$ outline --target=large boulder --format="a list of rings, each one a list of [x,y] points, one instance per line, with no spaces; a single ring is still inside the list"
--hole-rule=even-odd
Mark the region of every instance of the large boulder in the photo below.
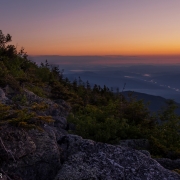
[[[58,142],[63,149],[64,155],[64,162],[55,179],[56,180],[100,180],[98,179],[105,180],[146,180],[150,179],[155,180],[180,180],[180,175],[164,168],[156,161],[152,159],[140,152],[136,150],[130,148],[119,146],[115,146],[107,144],[99,143],[89,140],[82,139],[81,137],[73,135],[63,136]]]
[[[1,152],[0,156],[1,160],[4,159],[12,160],[15,162],[19,159],[27,155],[28,154],[32,153],[36,150],[36,146],[31,137],[24,131],[14,127],[7,126],[3,126],[2,128],[1,126],[0,137],[0,152]],[[2,164],[2,161],[1,162]]]
[[[51,127],[47,125],[44,127],[44,131],[40,131],[36,130],[25,131],[21,129],[13,127],[1,127],[0,136],[1,137],[0,148],[1,155],[0,156],[0,168],[5,172],[13,179],[12,177],[19,177],[25,180],[50,180],[54,178],[61,166],[60,155],[60,148],[57,144],[57,140],[61,137],[65,135],[63,132],[57,132],[54,127]]]

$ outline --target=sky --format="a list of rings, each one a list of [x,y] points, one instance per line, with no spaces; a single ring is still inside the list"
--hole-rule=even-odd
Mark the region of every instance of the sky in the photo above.
[[[28,1],[22,0],[1,0],[0,7],[0,28],[3,32],[5,34],[9,33],[13,39],[12,43],[19,48],[23,46],[29,55],[60,55],[65,56],[104,55],[121,55],[125,56],[140,55],[180,55],[180,0],[94,0],[32,0]]]

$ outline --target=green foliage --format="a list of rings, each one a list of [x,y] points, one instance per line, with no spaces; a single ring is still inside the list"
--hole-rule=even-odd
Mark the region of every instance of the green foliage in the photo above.
[[[24,128],[29,129],[37,129],[42,130],[41,126],[46,123],[53,123],[54,121],[51,116],[38,116],[35,112],[31,111],[31,112],[27,109],[15,109],[12,107],[5,105],[4,105],[0,103],[0,125],[10,124],[15,126]]]
[[[93,116],[92,118],[89,114],[89,116],[83,116],[83,115],[80,117],[74,118],[73,119],[71,115],[68,119],[71,122],[73,122],[77,124],[76,127],[76,133],[80,135],[85,138],[91,139],[102,142],[117,142],[118,139],[117,134],[117,127],[118,127],[120,123],[112,118],[105,118],[102,123],[101,121],[101,117],[99,116],[100,119],[97,118]]]
[[[45,111],[48,107],[48,105],[42,102],[43,103],[33,103],[31,107],[32,110],[35,111]]]
[[[151,145],[150,152],[155,156],[166,157],[174,159],[176,158],[180,158],[180,117],[175,114],[174,111],[176,107],[174,103],[170,100],[168,107],[157,116],[159,117],[151,116],[143,102],[132,99],[130,101],[126,101],[121,98],[116,98],[116,100],[106,100],[106,104],[102,105],[97,101],[92,105],[88,104],[84,107],[78,109],[68,117],[68,121],[76,124],[76,130],[72,133],[78,134],[85,138],[91,139],[102,142],[115,143],[122,139],[134,139],[145,138],[149,140]]]
[[[10,107],[0,103],[0,122],[3,120],[9,115],[10,111]]]
[[[26,104],[27,100],[26,96],[22,94],[18,94],[16,95],[12,98],[13,102],[17,104],[24,105]]]
[[[135,125],[129,119],[125,118],[129,112],[129,111],[136,110],[131,107],[128,112],[129,105],[125,108],[123,106],[124,113],[122,117],[122,112],[120,108],[121,106],[121,102],[117,100],[118,101],[109,101],[109,102],[106,106],[102,106],[88,105],[82,109],[78,110],[80,111],[74,115],[72,114],[68,117],[68,121],[76,124],[76,133],[84,137],[85,138],[89,138],[97,141],[113,143],[117,142],[121,139],[132,138],[139,138],[145,136],[146,132],[142,129],[143,125],[137,122],[135,127]]]
[[[171,158],[173,159],[180,158],[180,117],[174,113],[174,111],[176,108],[176,106],[173,101],[170,101],[166,103],[168,103],[168,107],[159,114],[160,123],[155,127],[152,134],[150,138],[152,146],[151,145],[151,150],[153,154],[157,155],[160,154],[165,157]]]
[[[0,61],[0,84],[1,86],[5,86],[6,82],[6,78],[8,73],[8,71],[6,67],[2,61]]]
[[[4,78],[4,76],[5,78],[8,73],[8,71],[5,65],[4,66],[4,62],[0,61],[0,77]]]
[[[26,88],[30,91],[31,91],[35,94],[40,97],[46,97],[46,92],[44,91],[42,86],[40,87],[36,85],[27,85]]]
[[[0,30],[0,49],[3,48],[5,48],[6,43],[10,42],[11,40],[11,36],[9,34],[5,35],[2,33],[2,30]]]

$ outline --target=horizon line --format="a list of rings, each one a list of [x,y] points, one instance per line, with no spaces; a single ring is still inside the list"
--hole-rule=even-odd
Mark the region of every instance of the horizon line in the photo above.
[[[107,56],[115,57],[119,57],[117,56],[122,57],[145,57],[150,56],[148,57],[153,56],[157,56],[155,57],[164,56],[168,57],[171,56],[175,56],[173,57],[177,56],[180,56],[180,54],[153,54],[141,55],[143,54],[139,55],[120,55],[122,54],[118,55],[117,54],[111,55],[59,55],[55,54],[51,55],[50,54],[46,54],[30,55],[30,54],[27,56],[54,56],[69,57],[109,57]]]

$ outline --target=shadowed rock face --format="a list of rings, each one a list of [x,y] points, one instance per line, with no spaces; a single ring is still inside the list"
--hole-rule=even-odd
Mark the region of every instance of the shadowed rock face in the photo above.
[[[33,130],[26,132],[21,129],[14,128],[10,127],[3,127],[3,131],[0,132],[0,136],[4,144],[0,143],[0,152],[4,152],[0,156],[1,162],[0,167],[4,171],[8,173],[11,178],[14,175],[20,177],[24,180],[41,180],[52,179],[57,173],[60,168],[61,164],[60,159],[60,151],[56,138],[57,138],[56,131],[51,127],[44,127],[44,132],[36,131],[38,130]],[[58,137],[63,135],[59,132]]]

